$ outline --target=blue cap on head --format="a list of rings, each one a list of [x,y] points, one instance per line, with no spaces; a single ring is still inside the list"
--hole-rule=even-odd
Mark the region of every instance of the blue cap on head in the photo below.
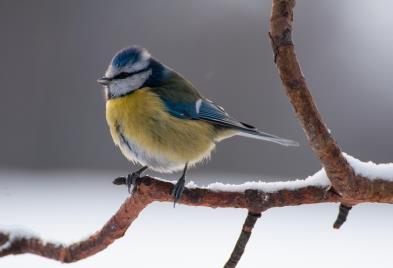
[[[141,47],[137,46],[133,46],[131,47],[125,48],[118,52],[112,60],[112,65],[118,68],[121,68],[128,64],[132,64],[137,62],[139,61],[148,54],[147,50]]]
[[[120,73],[124,72],[128,73],[132,73],[140,71],[148,67],[150,62],[151,56],[148,51],[144,48],[139,46],[134,46],[125,48],[116,53],[112,59],[105,73],[105,77],[111,79]]]

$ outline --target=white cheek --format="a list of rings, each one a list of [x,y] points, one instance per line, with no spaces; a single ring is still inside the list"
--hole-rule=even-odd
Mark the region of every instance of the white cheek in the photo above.
[[[113,96],[118,96],[123,95],[127,93],[128,90],[129,92],[128,86],[126,82],[126,79],[122,80],[113,82],[108,86],[108,90],[110,94],[108,95]]]
[[[108,89],[111,95],[116,97],[117,96],[121,96],[140,88],[145,82],[148,79],[152,72],[153,71],[149,70],[148,71],[133,75],[132,76],[125,79],[114,81],[109,85]]]

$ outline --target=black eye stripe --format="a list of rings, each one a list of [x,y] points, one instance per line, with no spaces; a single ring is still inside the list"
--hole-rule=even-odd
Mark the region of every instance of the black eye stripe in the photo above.
[[[122,72],[111,78],[111,80],[119,80],[127,78],[133,75],[141,73],[146,71],[150,68],[149,67],[148,65],[146,68],[141,69],[141,70],[129,73],[127,72]]]
[[[111,78],[111,80],[122,79],[129,77],[129,76],[133,74],[125,72],[124,72],[122,72],[120,73],[115,76]]]

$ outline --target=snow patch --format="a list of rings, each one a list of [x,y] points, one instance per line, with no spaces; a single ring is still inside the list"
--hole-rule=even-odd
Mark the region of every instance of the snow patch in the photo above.
[[[226,184],[218,182],[212,183],[206,186],[199,187],[214,191],[243,192],[248,189],[252,189],[270,193],[276,192],[280,190],[294,190],[310,186],[325,188],[330,186],[331,184],[324,169],[321,169],[313,175],[301,180],[271,182],[255,181],[251,181],[236,185],[232,184]],[[357,175],[363,176],[369,178],[370,180],[381,179],[389,181],[393,181],[393,163],[387,163],[377,164],[371,161],[367,162],[363,162],[345,153],[342,153],[352,167]],[[188,188],[197,188],[198,186],[191,180],[187,185]]]
[[[371,161],[365,162],[360,161],[362,160],[357,159],[352,156],[345,153],[343,153],[344,156],[350,165],[351,165],[355,172],[355,174],[365,177],[366,177],[371,180],[380,179],[386,180],[389,181],[393,181],[393,163],[385,163],[377,164]]]
[[[310,186],[325,188],[331,185],[329,180],[323,168],[313,175],[308,177],[305,179],[300,179],[292,181],[267,182],[259,181],[252,181],[237,185],[233,184],[226,184],[218,182],[212,183],[206,186],[199,187],[215,191],[240,192],[244,192],[245,190],[250,189],[262,191],[267,193],[271,193],[276,192],[280,190],[294,190],[305,187]],[[198,186],[191,180],[187,185],[188,188],[197,188]]]
[[[8,235],[9,237],[8,241],[2,245],[0,247],[0,251],[7,249],[13,242],[17,239],[23,238],[28,239],[35,237],[38,237],[36,233],[28,229],[20,227],[6,226],[8,227],[0,226],[0,232],[1,232]]]

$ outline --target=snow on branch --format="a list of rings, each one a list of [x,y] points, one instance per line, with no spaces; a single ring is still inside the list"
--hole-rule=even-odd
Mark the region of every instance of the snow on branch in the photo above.
[[[393,179],[393,163],[385,163],[377,164],[371,161],[365,162],[360,161],[362,160],[357,159],[350,155],[345,153],[343,153],[344,156],[353,169],[356,175],[364,177],[370,180],[381,180],[392,181]]]
[[[261,181],[249,181],[242,184],[227,184],[216,182],[205,186],[200,187],[214,191],[242,192],[251,189],[266,193],[273,193],[282,190],[294,190],[310,186],[318,187],[323,188],[327,188],[331,185],[329,180],[323,168],[321,170],[305,179],[300,179],[288,181],[267,182]],[[186,185],[190,188],[198,188],[198,186],[192,181]]]

